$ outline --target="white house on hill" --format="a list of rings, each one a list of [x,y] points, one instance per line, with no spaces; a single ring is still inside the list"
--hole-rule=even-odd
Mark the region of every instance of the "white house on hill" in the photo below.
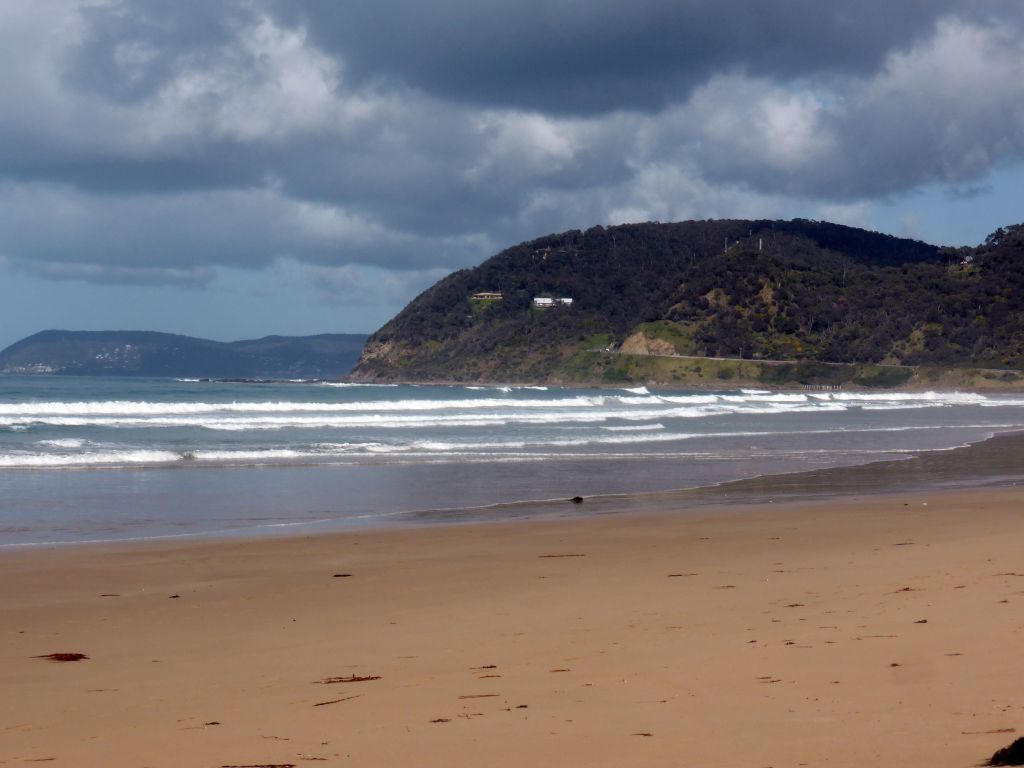
[[[567,297],[554,298],[548,297],[535,297],[533,300],[533,306],[537,308],[551,308],[557,305],[571,306],[574,299]]]

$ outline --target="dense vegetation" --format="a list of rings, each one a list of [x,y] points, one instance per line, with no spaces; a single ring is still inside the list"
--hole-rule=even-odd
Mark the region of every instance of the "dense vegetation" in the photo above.
[[[79,332],[53,330],[40,332],[20,341],[0,352],[0,373],[43,373],[71,375],[167,376],[225,378],[322,378],[343,376],[355,363],[367,337],[360,335],[336,334],[301,337],[270,336],[261,339],[225,343],[165,333],[120,331],[108,332]]]
[[[1015,368],[1024,364],[1024,225],[997,230],[978,248],[944,248],[825,222],[721,220],[670,224],[650,223],[569,231],[512,247],[472,269],[456,272],[432,287],[372,336],[354,375],[360,379],[526,380],[586,378],[580,355],[596,349],[633,354],[677,355],[847,363]],[[572,305],[539,310],[531,304],[536,296],[572,297]],[[501,291],[502,300],[474,300],[472,295],[483,291]]]

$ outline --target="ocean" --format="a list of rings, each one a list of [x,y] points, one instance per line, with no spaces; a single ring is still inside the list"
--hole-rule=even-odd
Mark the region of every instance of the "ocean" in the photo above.
[[[689,391],[523,387],[356,385],[305,382],[247,383],[164,379],[4,376],[0,378],[0,547],[179,536],[257,535],[556,514],[585,514],[597,508],[590,499],[706,487],[746,478],[865,464],[977,443],[999,433],[1024,430],[1024,396],[948,392],[773,392],[765,390]],[[573,496],[592,497],[580,506],[566,501]]]

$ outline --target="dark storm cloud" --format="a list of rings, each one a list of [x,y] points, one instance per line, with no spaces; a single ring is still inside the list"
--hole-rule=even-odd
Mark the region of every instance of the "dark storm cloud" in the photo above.
[[[875,69],[889,52],[928,34],[935,20],[960,3],[950,0],[866,0],[838,3],[815,0],[651,0],[642,3],[601,0],[524,0],[515,3],[472,0],[440,0],[428,4],[412,0],[382,0],[372,3],[328,3],[313,1],[280,4],[281,17],[306,26],[319,45],[344,57],[354,75],[367,82],[390,78],[440,96],[471,104],[532,109],[558,113],[598,113],[622,109],[656,110],[686,97],[692,89],[716,73],[751,72],[787,79],[826,73],[864,74]]]
[[[262,269],[284,258],[352,283],[367,265],[419,275],[473,263],[504,245],[549,231],[629,220],[724,216],[772,216],[831,207],[848,211],[935,182],[963,192],[979,188],[992,171],[1024,158],[1024,7],[1017,0],[866,0],[840,3],[805,0],[651,0],[645,3],[583,0],[500,2],[381,0],[375,3],[256,0],[233,2],[96,2],[83,7],[73,0],[15,1],[0,11],[0,223],[0,260],[51,279],[202,285],[216,266]]]
[[[187,151],[159,149],[144,154],[120,151],[115,147],[76,147],[53,143],[52,137],[5,131],[0,125],[0,175],[27,181],[66,183],[101,194],[166,192],[171,193],[190,190],[234,189],[261,185],[273,163],[264,147],[248,145],[232,140],[210,139],[190,147]]]

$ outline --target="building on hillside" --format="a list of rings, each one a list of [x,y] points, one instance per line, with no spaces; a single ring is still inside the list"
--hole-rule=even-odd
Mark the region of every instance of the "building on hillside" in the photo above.
[[[554,298],[548,297],[534,297],[533,302],[533,306],[536,308],[546,309],[554,307],[558,305],[571,306],[574,299],[567,297]]]
[[[483,291],[472,294],[470,298],[473,300],[503,300],[503,293],[499,291]]]

